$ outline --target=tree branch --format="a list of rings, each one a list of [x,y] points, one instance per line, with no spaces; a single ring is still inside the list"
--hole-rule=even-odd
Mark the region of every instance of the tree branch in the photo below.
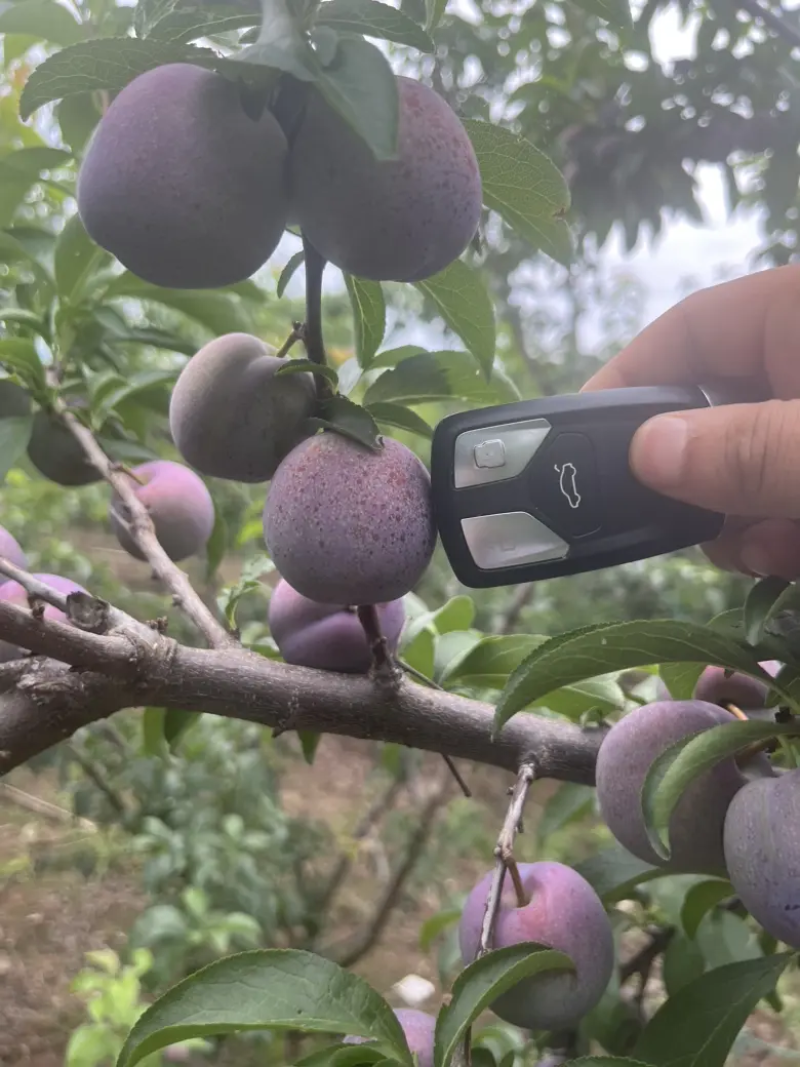
[[[116,468],[97,443],[91,431],[80,422],[63,404],[59,404],[57,410],[64,423],[79,443],[90,461],[114,490],[128,509],[131,535],[159,579],[172,595],[174,604],[190,619],[212,648],[218,649],[236,647],[236,640],[213,615],[193,588],[186,574],[171,560],[158,541],[154,526],[147,510],[137,497],[128,475]]]

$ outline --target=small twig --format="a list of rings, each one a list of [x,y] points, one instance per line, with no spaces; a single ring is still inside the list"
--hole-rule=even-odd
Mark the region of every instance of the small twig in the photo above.
[[[675,934],[675,928],[671,926],[653,927],[648,931],[648,940],[646,944],[619,968],[619,980],[621,985],[634,976],[639,975],[642,979],[642,990],[646,984],[651,969],[657,957],[665,951]]]
[[[534,583],[528,583],[518,587],[507,610],[501,615],[494,629],[499,634],[507,634],[512,632],[522,612],[532,598],[536,588]]]
[[[518,902],[521,907],[527,902],[517,866],[513,856],[513,844],[521,823],[522,815],[528,792],[536,776],[535,768],[531,762],[525,762],[520,766],[505,819],[502,826],[494,852],[496,859],[495,871],[485,909],[478,950],[475,958],[479,958],[491,950],[494,926],[500,905],[505,874],[508,869],[513,881]]]
[[[158,541],[153,523],[147,510],[140,502],[126,475],[116,468],[97,443],[91,431],[80,422],[62,403],[56,408],[64,423],[79,443],[90,461],[114,490],[129,512],[131,536],[159,579],[172,595],[173,602],[190,619],[212,648],[222,649],[236,646],[235,638],[226,630],[205,605],[186,576],[169,557]]]
[[[745,11],[755,19],[760,19],[763,23],[795,48],[800,47],[800,32],[771,10],[764,7],[756,0],[736,0],[736,6]]]
[[[128,815],[128,808],[122,798],[106,778],[104,774],[84,752],[74,743],[70,743],[67,750],[75,761],[100,792],[104,794],[110,805],[124,821]]]
[[[94,822],[82,817],[76,818],[74,814],[66,809],[24,791],[6,782],[0,782],[0,789],[7,800],[38,815],[61,822],[77,822],[80,827],[90,832],[97,832],[98,828]]]
[[[276,358],[284,358],[298,341],[304,341],[306,332],[305,325],[301,322],[294,322],[292,330],[284,343],[276,353]]]
[[[326,261],[303,234],[306,300],[306,316],[304,342],[309,360],[323,366],[327,364],[322,325],[322,282]],[[317,396],[320,401],[330,398],[333,394],[331,384],[323,375],[316,375],[317,383]]]
[[[442,686],[422,673],[398,656],[397,661],[401,668],[422,683],[442,692],[446,691]],[[459,786],[463,794],[467,798],[471,798],[472,794],[470,789],[457,768],[450,756],[445,753],[441,753],[442,757],[451,774]]]

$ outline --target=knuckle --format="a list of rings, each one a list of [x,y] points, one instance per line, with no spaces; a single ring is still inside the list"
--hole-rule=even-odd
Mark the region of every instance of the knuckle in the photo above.
[[[778,400],[772,400],[756,406],[754,411],[743,410],[743,418],[730,421],[726,435],[725,450],[726,474],[736,485],[743,499],[759,500],[774,491],[787,476],[787,461],[794,451],[792,444],[797,442],[800,424],[797,407]]]

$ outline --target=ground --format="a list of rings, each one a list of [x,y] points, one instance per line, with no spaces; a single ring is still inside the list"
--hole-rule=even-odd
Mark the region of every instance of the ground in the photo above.
[[[32,796],[51,804],[59,800],[51,777],[20,769],[9,779],[24,795],[0,790],[0,1067],[63,1067],[63,1051],[70,1030],[81,1020],[82,1006],[70,992],[68,984],[83,965],[85,952],[102,947],[123,948],[125,931],[144,903],[133,864],[117,863],[86,878],[79,870],[81,847],[92,838],[91,831],[63,818],[53,807],[37,812],[19,804]],[[328,737],[323,742],[324,766],[347,769],[347,774],[316,775],[298,761],[285,779],[283,790],[285,805],[296,813],[323,805],[333,824],[352,825],[363,799],[371,755],[363,743]],[[355,968],[395,1003],[401,1003],[390,993],[392,985],[410,973],[437,982],[435,960],[418,946],[419,925],[439,907],[439,894],[422,891],[404,899],[382,939]],[[505,802],[506,775],[489,769],[466,767],[479,811],[488,824],[498,825]],[[342,902],[343,918],[356,921],[368,893],[369,862],[357,868],[352,885]],[[468,887],[490,860],[465,860],[462,869],[448,871],[449,878]],[[736,1067],[777,1067],[787,1061],[755,1051],[734,1061]],[[774,1041],[787,1037],[767,1014],[756,1018],[754,1030],[762,1037]],[[239,1059],[224,1058],[225,1067],[244,1067]]]

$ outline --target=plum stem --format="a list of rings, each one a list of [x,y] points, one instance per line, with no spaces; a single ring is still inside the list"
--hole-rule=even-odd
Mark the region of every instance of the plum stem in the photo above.
[[[323,366],[327,363],[324,341],[322,319],[322,282],[326,261],[303,233],[306,299],[306,317],[304,339],[307,355],[309,360]],[[317,393],[319,401],[327,399],[333,395],[331,384],[324,376],[316,375]]]
[[[510,873],[515,890],[518,906],[523,907],[528,901],[513,853],[514,840],[521,827],[522,815],[529,790],[537,774],[533,762],[525,761],[519,767],[508,808],[494,851],[496,862],[494,873],[485,909],[476,959],[491,951],[494,928],[500,905],[505,874]]]
[[[298,341],[304,340],[306,332],[305,325],[301,322],[293,322],[291,332],[282,346],[276,353],[276,358],[284,358]]]
[[[379,617],[375,605],[359,605],[357,609],[358,617],[367,639],[371,652],[373,669],[379,674],[394,673],[394,665],[388,650],[388,644],[381,631]]]

